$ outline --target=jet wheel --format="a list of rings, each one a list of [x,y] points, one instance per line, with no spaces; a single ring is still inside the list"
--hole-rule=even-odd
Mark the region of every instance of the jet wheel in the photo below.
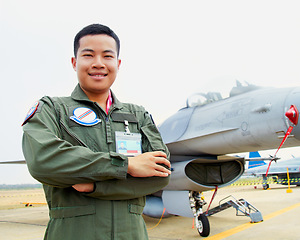
[[[269,184],[263,184],[263,189],[266,190],[269,188]]]
[[[198,220],[199,226],[197,227],[198,233],[199,231],[200,236],[205,237],[207,237],[209,235],[210,231],[210,226],[207,216],[205,214],[201,214],[198,216]]]

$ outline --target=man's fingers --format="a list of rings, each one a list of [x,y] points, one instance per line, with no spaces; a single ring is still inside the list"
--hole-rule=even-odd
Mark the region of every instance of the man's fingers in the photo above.
[[[171,164],[169,160],[165,158],[161,157],[156,157],[155,160],[156,164],[160,163],[158,164],[164,164],[165,165],[169,168],[171,168]]]
[[[170,174],[164,172],[156,171],[156,172],[155,176],[160,177],[168,177]]]
[[[167,158],[167,157],[166,153],[165,153],[161,151],[156,151],[152,152],[153,154],[153,156],[158,157],[160,157]]]
[[[168,169],[160,165],[157,165],[156,170],[156,171],[160,171],[158,172],[163,173],[169,175],[171,174],[171,171]]]
[[[90,192],[94,191],[94,183],[83,183],[79,184],[76,184],[72,186],[73,188],[79,192]]]

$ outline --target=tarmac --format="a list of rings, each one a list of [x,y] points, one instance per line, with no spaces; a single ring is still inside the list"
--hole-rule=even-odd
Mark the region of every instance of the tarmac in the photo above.
[[[230,195],[237,199],[243,198],[254,206],[262,213],[263,221],[258,223],[250,223],[250,218],[247,216],[236,216],[236,209],[230,208],[216,214],[208,217],[210,224],[210,235],[205,238],[200,236],[193,224],[193,219],[177,216],[159,219],[152,218],[144,216],[147,227],[150,240],[191,240],[198,239],[215,240],[224,239],[228,240],[269,239],[275,240],[279,239],[293,240],[300,239],[299,227],[300,223],[300,187],[291,187],[291,193],[287,193],[288,186],[272,184],[268,190],[263,190],[261,186],[231,186],[219,189],[216,196],[211,205],[212,208],[218,205],[220,200]],[[13,209],[4,209],[0,210],[0,240],[42,240],[48,220],[48,207],[39,203],[32,203],[32,207],[25,207],[26,198],[20,207]],[[210,202],[213,191],[204,192],[205,201]],[[207,204],[204,209],[209,205]]]

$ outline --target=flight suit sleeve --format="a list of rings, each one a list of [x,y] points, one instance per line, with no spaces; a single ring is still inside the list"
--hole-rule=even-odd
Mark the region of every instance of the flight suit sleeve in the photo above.
[[[165,177],[157,177],[139,178],[128,176],[127,179],[114,179],[95,183],[95,188],[94,192],[86,195],[92,197],[107,200],[120,200],[136,198],[154,193],[160,190],[168,184],[171,176]],[[166,146],[163,142],[161,136],[150,115],[145,111],[141,129],[142,137],[142,144],[143,152],[162,151],[166,153],[169,160],[170,154]]]
[[[159,131],[156,126],[151,116],[148,112],[144,112],[145,117],[141,128],[142,136],[142,146],[143,152],[164,151],[167,155],[167,159],[170,159],[170,155],[169,151],[167,147],[163,142],[162,138]]]
[[[84,194],[87,196],[104,200],[127,200],[144,196],[152,194],[160,190],[169,183],[169,177],[159,177],[139,178],[128,176],[127,179],[122,180],[118,179],[113,179],[95,183],[95,190],[91,193]]]
[[[22,148],[27,164],[30,173],[35,179],[44,184],[62,188],[71,186],[78,183],[85,183],[102,181],[110,179],[125,179],[127,175],[128,165],[128,158],[123,155],[112,152],[94,152],[84,146],[75,146],[68,142],[61,139],[61,134],[58,117],[53,102],[48,98],[44,98],[40,102],[37,110],[31,118],[23,127],[24,134],[23,135]]]

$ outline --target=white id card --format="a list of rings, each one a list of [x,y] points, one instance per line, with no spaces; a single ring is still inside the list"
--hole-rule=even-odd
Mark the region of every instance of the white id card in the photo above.
[[[142,153],[141,144],[141,134],[137,133],[117,132],[115,132],[116,144],[116,152],[130,157],[136,156]]]

